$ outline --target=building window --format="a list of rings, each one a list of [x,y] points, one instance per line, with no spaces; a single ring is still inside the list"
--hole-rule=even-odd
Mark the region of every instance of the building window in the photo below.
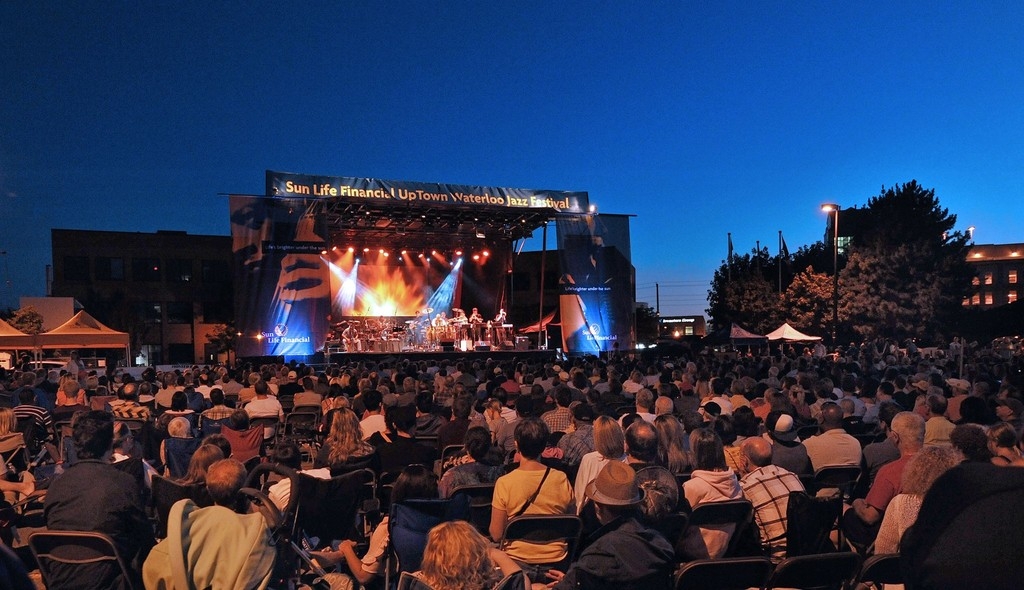
[[[976,276],[972,278],[972,285],[975,286],[980,286],[980,278]]]
[[[1018,274],[1017,270],[1008,270],[1007,282],[1010,284],[1017,284],[1018,280]]]
[[[994,300],[993,295],[993,294],[989,292],[990,293],[985,293],[984,298],[985,305],[993,305]]]
[[[193,267],[192,260],[188,259],[168,259],[165,264],[166,275],[168,282],[191,282],[193,274]]]
[[[90,281],[89,265],[89,261],[88,257],[82,256],[65,256],[63,273],[65,281]]]
[[[202,280],[206,283],[221,283],[230,281],[231,277],[231,271],[227,262],[219,260],[202,260]]]
[[[229,301],[208,301],[202,302],[202,317],[204,323],[213,324],[225,324],[232,321],[233,304]]]
[[[987,285],[992,285],[993,283],[993,273],[991,272],[988,272],[984,273],[984,284]]]
[[[169,302],[166,304],[167,316],[167,322],[170,324],[191,324],[193,317],[193,308],[191,302]]]
[[[139,304],[139,316],[147,323],[156,323],[158,324],[162,322],[162,307],[160,302],[143,302]]]
[[[979,305],[980,303],[980,295],[978,294],[974,294],[971,300],[972,305]]]
[[[160,261],[156,258],[134,258],[132,261],[132,275],[134,281],[143,282],[156,282],[160,281]]]
[[[1013,303],[1017,301],[1017,291],[1015,290],[1009,290],[1008,293],[1007,302],[1009,303]]]
[[[157,344],[143,344],[140,349],[140,353],[136,360],[139,366],[162,364],[161,346]]]
[[[95,274],[96,280],[104,280],[117,281],[124,280],[125,276],[124,258],[97,257],[95,261]]]
[[[962,301],[962,307],[966,307],[970,306],[971,302],[969,297],[964,297]]]

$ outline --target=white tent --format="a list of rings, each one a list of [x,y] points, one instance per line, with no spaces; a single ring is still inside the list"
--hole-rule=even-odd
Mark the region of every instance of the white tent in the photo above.
[[[32,335],[26,334],[16,329],[1,319],[0,320],[0,349],[32,349],[34,345]]]
[[[785,322],[783,325],[766,335],[769,341],[803,342],[821,341],[821,337],[805,335]]]
[[[100,322],[83,310],[63,324],[47,332],[36,335],[35,340],[36,347],[43,349],[99,348],[103,349],[124,348],[127,356],[129,348],[129,337],[128,333],[113,330]]]

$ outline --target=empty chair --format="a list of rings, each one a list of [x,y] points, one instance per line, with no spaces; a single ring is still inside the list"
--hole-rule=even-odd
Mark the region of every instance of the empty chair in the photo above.
[[[769,559],[761,557],[743,557],[739,558],[731,558],[696,560],[685,563],[676,575],[675,590],[744,590],[748,588],[759,588],[763,587],[772,571],[772,564]]]
[[[753,508],[751,503],[744,499],[730,500],[704,503],[697,506],[691,514],[687,524],[688,528],[717,527],[734,524],[735,528],[730,536],[724,552],[720,557],[732,557],[743,535],[751,534],[751,525],[753,517]],[[690,530],[683,534],[683,540],[694,535]]]
[[[779,562],[765,586],[766,590],[777,588],[798,588],[804,590],[840,590],[857,575],[862,559],[858,554],[850,552],[834,553],[791,557]]]
[[[857,466],[828,466],[818,469],[815,473],[814,479],[818,489],[833,488],[839,489],[843,496],[844,500],[849,500],[855,485],[862,472],[861,468],[858,464]]]
[[[356,515],[365,496],[364,490],[368,482],[372,482],[373,474],[362,469],[326,480],[303,474],[298,475],[298,495],[294,507],[296,533],[301,530],[311,537],[317,537],[325,542],[338,539],[359,538],[356,534]],[[291,491],[292,497],[296,495],[295,489]]]
[[[83,587],[83,580],[88,581],[84,586],[91,588],[142,588],[141,579],[136,572],[131,571],[110,538],[104,534],[93,532],[52,530],[33,533],[29,538],[29,545],[38,565],[46,588],[78,588]]]
[[[427,535],[431,528],[442,522],[458,519],[467,521],[469,514],[469,499],[465,495],[444,500],[408,500],[391,505],[388,523],[388,529],[390,541],[386,583],[390,584],[392,577],[400,572],[412,572],[420,569]]]

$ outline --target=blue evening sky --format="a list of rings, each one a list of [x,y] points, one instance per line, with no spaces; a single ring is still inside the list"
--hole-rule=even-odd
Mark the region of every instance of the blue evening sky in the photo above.
[[[0,8],[0,250],[5,251],[0,306],[16,306],[19,295],[44,295],[51,228],[145,231],[179,229],[198,234],[228,234],[226,192],[262,193],[265,170],[459,184],[587,191],[602,212],[635,214],[631,227],[639,300],[654,304],[654,283],[661,283],[661,314],[702,314],[710,278],[726,256],[727,231],[739,252],[750,251],[758,240],[775,254],[779,229],[791,250],[823,238],[822,201],[861,206],[882,187],[915,179],[936,191],[941,203],[958,216],[958,230],[974,224],[978,243],[1022,242],[1024,149],[1024,4],[1009,2],[547,2],[4,2]]]

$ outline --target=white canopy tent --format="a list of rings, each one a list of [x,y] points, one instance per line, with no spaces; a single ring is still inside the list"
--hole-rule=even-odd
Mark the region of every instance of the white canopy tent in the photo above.
[[[130,359],[129,344],[129,334],[111,329],[94,318],[83,309],[63,324],[49,331],[36,335],[34,339],[35,348],[46,349],[97,348],[102,349],[125,348],[126,359]]]
[[[809,342],[820,341],[821,337],[807,335],[795,329],[786,322],[783,325],[766,335],[769,341],[800,342]]]

